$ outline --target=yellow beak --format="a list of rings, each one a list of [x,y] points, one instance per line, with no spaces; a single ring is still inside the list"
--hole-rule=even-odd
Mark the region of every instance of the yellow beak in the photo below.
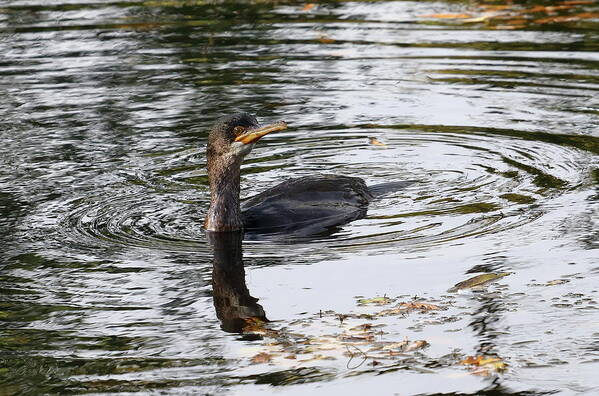
[[[282,121],[280,122],[251,130],[237,136],[235,139],[236,142],[241,142],[244,144],[248,144],[253,143],[257,141],[262,137],[270,133],[287,129],[287,124]]]

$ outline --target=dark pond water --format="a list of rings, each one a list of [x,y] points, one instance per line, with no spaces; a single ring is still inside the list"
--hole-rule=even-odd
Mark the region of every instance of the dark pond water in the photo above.
[[[596,4],[590,1],[554,3],[540,2],[499,3],[414,1],[270,2],[4,0],[0,8],[0,394],[138,393],[183,394],[421,394],[436,393],[541,394],[548,392],[597,394],[599,390],[599,213],[599,22]],[[242,196],[252,195],[285,178],[320,173],[360,176],[371,183],[416,179],[420,182],[371,204],[367,217],[340,228],[333,235],[306,240],[243,241],[243,259],[239,240],[215,242],[215,254],[200,225],[209,203],[204,149],[208,130],[216,118],[237,110],[253,112],[264,122],[286,120],[291,129],[266,137],[247,159],[242,172]],[[352,327],[367,323],[378,327],[377,343],[426,340],[428,347],[394,355],[363,358],[373,340],[351,342]],[[409,302],[414,296],[444,309],[393,316],[364,316],[392,306],[358,305],[358,299],[381,296]],[[446,290],[461,280],[486,272],[511,272],[488,288],[449,295]],[[469,356],[494,356],[509,365],[506,371],[474,375],[460,361]],[[239,334],[239,317],[265,316],[272,321],[259,335]],[[370,144],[371,136],[386,145]]]

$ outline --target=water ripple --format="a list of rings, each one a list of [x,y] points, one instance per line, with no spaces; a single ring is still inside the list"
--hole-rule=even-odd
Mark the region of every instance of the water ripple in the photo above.
[[[286,235],[250,236],[248,249],[268,255],[281,256],[280,244],[324,244],[335,250],[351,250],[401,248],[422,249],[478,235],[500,233],[534,220],[543,214],[557,196],[586,182],[580,167],[580,153],[576,148],[525,138],[527,133],[438,126],[423,127],[362,125],[332,127],[327,130],[305,131],[291,140],[284,133],[265,141],[252,154],[243,168],[242,195],[247,196],[267,188],[282,179],[316,173],[338,173],[363,177],[371,184],[415,178],[419,183],[372,203],[367,217],[340,228],[327,237],[302,238]],[[61,236],[79,245],[119,245],[178,252],[200,252],[206,249],[201,223],[207,208],[209,198],[202,151],[188,150],[152,156],[145,165],[147,170],[128,175],[126,183],[110,194],[73,200],[60,209],[68,212],[62,221]],[[385,143],[384,147],[370,145],[367,138],[374,135]]]

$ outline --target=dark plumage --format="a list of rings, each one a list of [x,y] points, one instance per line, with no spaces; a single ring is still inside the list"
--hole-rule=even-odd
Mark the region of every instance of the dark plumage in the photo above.
[[[212,231],[235,231],[243,228],[250,233],[296,233],[302,235],[312,235],[321,233],[365,216],[369,202],[377,195],[402,188],[412,182],[387,183],[369,188],[362,179],[354,177],[331,175],[309,176],[285,181],[244,201],[241,207],[239,199],[240,167],[244,156],[248,154],[257,140],[265,134],[286,128],[285,124],[281,123],[261,128],[254,117],[246,113],[240,113],[220,119],[210,132],[207,152],[208,172],[211,195],[211,204],[204,224],[206,229]]]
[[[341,225],[365,216],[369,202],[373,197],[362,179],[354,177],[327,175],[317,175],[288,180],[244,201],[242,205],[242,215],[244,227],[252,233],[295,232],[299,231],[303,234],[311,235],[323,232],[329,228]]]

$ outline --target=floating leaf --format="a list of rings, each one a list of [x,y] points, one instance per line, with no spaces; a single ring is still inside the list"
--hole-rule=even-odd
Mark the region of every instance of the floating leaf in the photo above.
[[[461,19],[472,18],[472,14],[462,13],[440,13],[436,14],[432,14],[424,15],[422,17],[428,18],[445,19]]]
[[[382,350],[396,351],[398,350],[402,352],[410,352],[419,349],[421,349],[429,345],[428,341],[422,340],[410,341],[406,339],[402,342],[394,343],[387,344],[382,347]]]
[[[533,22],[540,24],[557,23],[570,22],[574,22],[579,21],[585,19],[599,19],[599,13],[592,13],[588,12],[586,13],[582,13],[574,15],[558,16],[538,19]]]
[[[251,362],[252,364],[256,364],[267,363],[271,361],[273,357],[273,355],[264,352],[260,352],[251,358]]]
[[[507,272],[505,273],[490,273],[479,275],[458,283],[447,291],[451,293],[456,292],[460,290],[469,288],[478,287],[506,276],[510,275],[512,273]]]
[[[523,8],[522,5],[512,2],[509,4],[486,4],[476,5],[477,9],[472,11],[472,13],[446,13],[423,15],[424,18],[429,18],[453,20],[464,23],[485,23],[493,29],[514,29],[525,28],[531,25],[538,25],[559,23],[576,22],[583,20],[594,19],[599,19],[598,12],[588,12],[584,6],[597,4],[594,0],[566,0],[553,5],[537,5],[527,8]]]
[[[313,3],[307,3],[301,8],[301,12],[302,11],[306,12],[312,10],[315,6],[315,4]]]
[[[358,304],[364,305],[369,304],[383,305],[388,304],[392,302],[392,299],[388,297],[384,296],[385,297],[378,297],[358,300]]]
[[[465,359],[459,362],[458,364],[472,366],[476,368],[472,373],[478,375],[488,375],[506,370],[507,364],[500,359],[495,357],[487,357],[478,355],[477,357],[469,356]]]
[[[323,44],[328,44],[335,43],[335,40],[325,35],[321,35],[318,39],[319,42]]]
[[[414,302],[403,302],[397,305],[396,307],[384,310],[377,313],[376,316],[380,316],[401,315],[408,313],[412,311],[417,310],[424,312],[434,310],[441,310],[442,308],[437,305],[420,302],[412,301]]]
[[[398,350],[403,350],[409,342],[408,340],[405,340],[401,342],[390,343],[383,345],[381,349],[384,350],[395,350],[400,349]]]
[[[429,344],[427,341],[423,340],[417,340],[412,342],[411,342],[404,348],[404,352],[408,352],[427,347]]]
[[[366,323],[351,328],[349,329],[350,331],[361,332],[366,332],[373,331],[373,328],[382,327],[386,325],[382,324],[378,324],[374,325],[370,323]]]
[[[275,336],[279,333],[275,330],[269,329],[265,327],[267,322],[259,318],[255,317],[248,317],[243,319],[245,323],[242,329],[242,333],[247,334],[249,333],[254,334],[259,334],[264,335]]]
[[[547,281],[546,286],[551,286],[563,284],[570,282],[569,280],[565,279],[557,279],[555,280]]]
[[[373,137],[369,137],[369,143],[373,145],[386,147],[387,145],[384,143],[380,142],[377,138]]]
[[[363,344],[371,342],[373,342],[375,338],[375,336],[371,334],[368,334],[363,336],[359,336],[341,335],[339,338],[340,341],[346,343],[356,343]]]
[[[384,310],[377,313],[376,316],[384,316],[399,315],[406,314],[407,310],[399,306],[394,308]]]
[[[512,6],[514,5],[496,5],[482,4],[484,5],[480,5],[477,7],[483,8],[487,10],[501,11],[502,10],[508,10],[514,7]]]
[[[413,301],[415,302],[401,303],[399,306],[403,308],[410,311],[415,310],[425,311],[436,310],[440,310],[441,308],[440,306],[432,304]]]

